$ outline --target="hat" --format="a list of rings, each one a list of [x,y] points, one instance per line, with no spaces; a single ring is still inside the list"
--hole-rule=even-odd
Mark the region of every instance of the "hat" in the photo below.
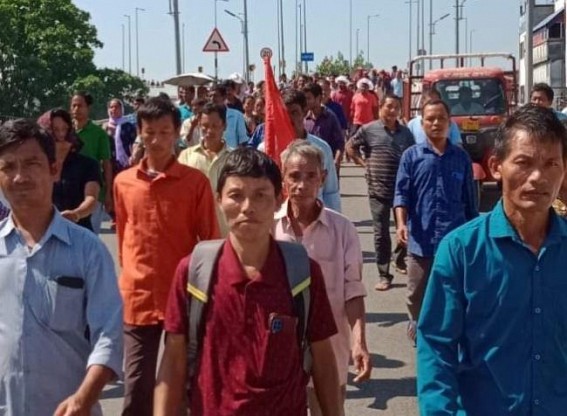
[[[342,75],[335,78],[335,82],[339,83],[341,82],[347,84],[349,83],[349,79],[346,76]]]
[[[228,79],[233,81],[238,84],[243,84],[245,81],[242,76],[238,73],[233,73],[228,76]]]
[[[358,89],[362,89],[362,85],[366,84],[368,87],[368,89],[372,90],[374,87],[373,83],[367,78],[361,78],[356,84]]]

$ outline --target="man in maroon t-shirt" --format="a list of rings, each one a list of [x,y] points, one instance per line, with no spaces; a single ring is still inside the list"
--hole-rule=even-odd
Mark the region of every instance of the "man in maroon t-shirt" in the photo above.
[[[239,148],[231,153],[221,171],[218,183],[218,200],[227,220],[230,232],[223,246],[212,277],[208,303],[203,312],[204,328],[196,374],[190,382],[189,400],[184,400],[187,372],[187,339],[188,325],[186,288],[190,258],[186,258],[179,264],[171,291],[165,318],[166,344],[155,391],[154,416],[178,415],[183,402],[187,402],[192,414],[203,416],[290,416],[307,416],[306,388],[309,376],[303,369],[301,352],[296,327],[298,320],[294,310],[283,258],[278,246],[270,234],[274,216],[281,204],[282,177],[277,165],[262,153],[250,148]],[[324,416],[341,416],[338,374],[330,339],[337,331],[319,266],[311,260],[310,310],[307,325],[307,336],[312,352],[312,376]],[[283,325],[279,331],[271,331],[268,322],[272,314],[277,314]]]

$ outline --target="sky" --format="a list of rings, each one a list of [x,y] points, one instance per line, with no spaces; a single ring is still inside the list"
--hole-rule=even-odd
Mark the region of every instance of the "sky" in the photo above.
[[[352,49],[355,56],[357,28],[359,30],[359,49],[367,53],[367,15],[380,15],[370,19],[370,61],[378,68],[389,68],[393,65],[405,67],[409,57],[409,0],[305,0],[307,12],[307,50],[315,54],[315,65],[325,56],[336,56],[339,50],[349,59],[349,1],[353,6],[353,22]],[[145,69],[144,79],[162,81],[176,74],[174,29],[173,18],[168,14],[170,0],[72,0],[79,8],[90,13],[92,24],[96,26],[99,40],[103,41],[104,47],[96,51],[95,62],[99,67],[123,68],[122,24],[125,26],[125,70],[129,71],[128,36],[128,19],[125,15],[131,15],[131,66],[133,75],[137,73],[135,16],[137,7],[145,10],[138,12],[139,67]],[[180,0],[180,23],[185,26],[184,72],[195,72],[201,65],[206,73],[214,75],[214,54],[201,51],[214,26],[214,12],[216,3],[218,28],[230,49],[228,53],[219,53],[219,77],[225,77],[234,72],[243,73],[243,40],[240,21],[226,13],[226,9],[236,14],[242,13],[244,0]],[[477,52],[509,52],[517,56],[520,0],[464,0],[464,16],[467,20],[461,22],[461,52],[465,51],[472,36],[472,51]],[[263,47],[270,47],[274,52],[273,64],[277,64],[277,0],[248,0],[248,15],[250,63],[256,64],[255,81],[263,78],[260,51]],[[455,0],[420,0],[425,2],[426,29],[425,46],[429,50],[429,3],[433,2],[433,20],[449,13],[448,17],[436,24],[433,45],[433,53],[455,53]],[[283,0],[285,55],[289,74],[296,61],[296,0]],[[415,56],[417,4],[413,4],[413,53]],[[465,25],[469,33],[465,34]]]

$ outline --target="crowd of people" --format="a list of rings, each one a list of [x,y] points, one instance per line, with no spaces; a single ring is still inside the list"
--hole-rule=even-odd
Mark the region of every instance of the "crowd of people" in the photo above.
[[[423,92],[420,116],[407,123],[402,117],[403,73],[394,67],[391,73],[374,71],[353,78],[306,76],[282,80],[279,87],[296,138],[275,161],[263,153],[266,103],[264,82],[249,86],[238,74],[212,86],[180,87],[175,101],[169,97],[135,98],[133,115],[126,115],[120,98],[108,101],[108,120],[100,127],[88,117],[94,99],[86,92],[74,93],[68,109],[51,109],[36,121],[17,119],[0,125],[0,216],[0,328],[0,413],[10,415],[100,415],[98,396],[111,380],[124,379],[123,416],[207,415],[344,415],[349,361],[356,371],[355,384],[370,379],[372,368],[365,327],[365,285],[362,280],[362,253],[356,228],[341,211],[340,176],[345,157],[364,168],[373,227],[377,269],[374,290],[387,292],[392,284],[391,266],[407,277],[407,336],[417,350],[418,402],[423,415],[464,415],[563,414],[567,400],[567,286],[562,275],[567,257],[567,185],[563,179],[567,161],[567,131],[550,108],[549,89],[535,85],[531,100],[501,125],[489,163],[492,174],[502,185],[502,198],[491,213],[479,216],[471,159],[462,146],[459,129],[451,119],[452,110],[435,89]],[[119,278],[108,249],[97,236],[107,214],[117,235]],[[389,232],[392,212],[396,230],[395,248]],[[165,333],[162,361],[158,354]]]

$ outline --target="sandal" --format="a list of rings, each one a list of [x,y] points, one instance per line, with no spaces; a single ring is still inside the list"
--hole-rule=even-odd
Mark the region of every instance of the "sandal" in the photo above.
[[[391,281],[384,279],[383,279],[375,285],[374,289],[377,291],[386,291],[390,289],[392,284]]]

